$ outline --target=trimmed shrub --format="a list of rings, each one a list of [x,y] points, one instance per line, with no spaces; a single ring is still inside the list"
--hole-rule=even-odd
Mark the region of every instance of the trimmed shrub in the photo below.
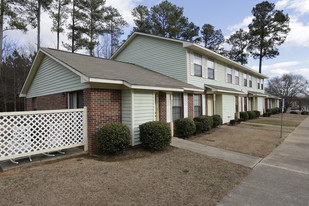
[[[175,124],[176,134],[181,138],[188,138],[192,136],[195,132],[196,131],[196,127],[194,121],[188,118],[187,118],[176,119]]]
[[[100,129],[99,130],[97,136],[98,149],[102,152],[108,154],[114,154],[122,152],[130,145],[131,135],[130,129],[127,126],[123,124],[112,123],[106,125]]]
[[[240,118],[244,120],[242,121],[247,121],[249,119],[249,115],[248,112],[240,112]]]
[[[307,111],[303,111],[302,110],[301,115],[309,115],[309,112]]]
[[[195,134],[199,134],[202,133],[203,127],[203,123],[201,122],[194,121],[196,127],[196,131]]]
[[[248,112],[249,119],[255,119],[256,117],[256,115],[254,111],[248,111],[247,114]]]
[[[290,114],[298,114],[298,112],[296,111],[291,111]]]
[[[236,120],[230,120],[230,125],[234,126],[235,124],[236,126]]]
[[[221,116],[219,115],[214,115],[212,116],[213,120],[213,128],[215,128],[219,126],[220,125],[222,125],[222,121],[223,123]]]
[[[209,131],[213,126],[213,119],[212,117],[203,115],[203,116],[196,117],[192,120],[194,120],[194,122],[198,122],[202,123],[202,132]]]
[[[264,114],[263,112],[263,117],[270,117],[271,115],[271,113],[269,112],[265,112]]]
[[[237,120],[238,125],[239,124],[244,120],[240,118],[238,119]]]
[[[140,135],[140,139],[142,143],[143,146],[151,151],[159,151],[164,149],[171,144],[171,131],[170,126],[166,123],[158,121],[152,121],[139,125]]]
[[[271,109],[266,109],[266,113],[270,113],[271,111]]]
[[[255,111],[256,118],[259,118],[260,116],[260,111],[255,110],[254,113]]]

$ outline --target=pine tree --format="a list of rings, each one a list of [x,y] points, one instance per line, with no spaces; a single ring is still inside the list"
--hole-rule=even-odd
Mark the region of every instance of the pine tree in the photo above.
[[[220,47],[223,42],[224,44],[224,37],[221,30],[220,29],[216,30],[215,30],[214,26],[213,26],[209,24],[204,24],[201,30],[202,38],[201,38],[204,43],[205,48],[207,48],[216,52],[219,52],[220,54],[220,50],[223,54],[223,49],[221,48]]]
[[[28,20],[31,25],[33,29],[37,28],[37,49],[38,51],[40,47],[40,43],[41,21],[41,15],[42,9],[45,10],[51,9],[50,8],[50,6],[53,1],[54,0],[27,0],[26,4],[25,2],[25,7],[27,12]]]
[[[132,16],[135,17],[134,22],[136,26],[137,27],[133,27],[133,32],[140,32],[147,33],[151,33],[151,27],[150,13],[147,7],[142,5],[140,5],[135,8],[134,8],[132,12]]]
[[[240,29],[230,36],[228,40],[227,38],[227,43],[232,46],[230,51],[228,53],[229,58],[233,60],[234,61],[241,63],[242,65],[247,64],[248,56],[249,58],[249,53],[247,52],[247,48],[250,40],[250,36],[248,32],[247,32],[242,29]]]
[[[64,28],[63,27],[65,24],[66,19],[68,18],[68,9],[67,5],[72,1],[70,0],[57,0],[53,2],[51,6],[52,10],[50,12],[50,16],[53,22],[53,25],[51,29],[52,32],[56,32],[57,34],[57,49],[59,49],[60,33],[62,33],[64,32]]]
[[[275,4],[264,1],[258,4],[253,8],[252,13],[254,17],[252,21],[249,25],[249,31],[251,38],[248,48],[251,54],[254,58],[259,59],[259,72],[262,73],[262,62],[263,58],[273,58],[279,55],[279,52],[277,46],[283,44],[290,30],[289,25],[289,18],[288,14],[284,14],[283,11],[275,10]]]
[[[106,27],[105,31],[110,35],[111,45],[110,50],[111,55],[113,55],[113,54],[119,46],[119,37],[124,33],[122,28],[128,25],[127,23],[120,14],[117,9],[112,7],[108,7],[107,9],[107,13],[106,18],[105,16],[107,26]]]

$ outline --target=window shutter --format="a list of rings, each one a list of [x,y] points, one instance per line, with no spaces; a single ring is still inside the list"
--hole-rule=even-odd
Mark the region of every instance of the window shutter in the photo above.
[[[238,105],[239,109],[239,112],[241,112],[241,97],[238,97],[238,102],[239,100],[238,104],[240,105]]]
[[[249,108],[249,98],[247,96],[246,100],[247,98],[247,111],[251,111],[251,108]]]
[[[202,94],[202,115],[206,115],[206,103],[205,94]]]
[[[184,107],[183,106],[184,110],[184,114],[183,112],[184,115],[184,118],[187,118],[188,116],[188,94],[187,93],[183,93],[183,97]]]
[[[235,84],[235,71],[236,70],[232,69],[232,84]]]
[[[245,112],[244,106],[245,102],[244,104],[245,97],[242,97],[242,111]]]
[[[171,122],[171,95],[168,93],[166,93],[166,120],[167,122]]]
[[[214,77],[214,80],[217,80],[217,73],[215,63],[215,61],[213,61]]]
[[[202,62],[202,77],[204,78],[208,78],[207,67],[207,60],[203,55]]]
[[[190,53],[190,67],[191,75],[194,76],[194,55],[191,51]]]

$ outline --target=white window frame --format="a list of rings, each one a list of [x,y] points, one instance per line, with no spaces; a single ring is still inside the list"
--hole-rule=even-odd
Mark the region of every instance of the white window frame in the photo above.
[[[204,76],[202,75],[203,73],[203,56],[199,54],[195,53],[193,55],[194,60],[193,58],[193,65],[194,69],[193,67],[194,72],[194,76],[200,77]],[[200,75],[197,75],[195,71],[195,66],[199,66],[200,68]],[[198,57],[199,59],[199,60],[197,59]]]
[[[200,94],[194,94],[193,97],[193,113],[194,117],[198,117],[198,116],[202,115],[202,95]],[[200,114],[196,116],[195,113],[195,107],[200,107],[199,113]],[[197,102],[196,98],[198,97],[200,98]],[[197,103],[199,104],[196,104]]]
[[[208,79],[213,79],[214,81],[216,77],[215,72],[215,64],[214,60],[208,59],[207,60],[207,73]],[[213,72],[213,78],[210,78],[209,73],[210,70],[214,71]]]
[[[249,81],[249,87],[252,88],[252,75],[249,75],[249,79],[248,77]]]
[[[226,78],[227,76],[226,82],[228,83],[232,83],[233,82],[232,78],[233,80],[233,74],[232,76],[233,70],[233,69],[229,67],[227,67],[226,70]]]

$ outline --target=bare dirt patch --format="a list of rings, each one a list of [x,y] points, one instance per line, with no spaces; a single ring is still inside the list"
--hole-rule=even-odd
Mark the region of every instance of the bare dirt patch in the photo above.
[[[148,152],[139,151],[137,155],[124,155],[122,161],[114,159],[110,161],[97,161],[98,157],[94,159],[86,157],[75,158],[53,163],[27,168],[10,171],[0,174],[0,187],[1,205],[215,205],[239,183],[252,171],[248,168],[221,160],[179,149],[174,148],[170,148],[166,152],[162,152],[149,155]]]

